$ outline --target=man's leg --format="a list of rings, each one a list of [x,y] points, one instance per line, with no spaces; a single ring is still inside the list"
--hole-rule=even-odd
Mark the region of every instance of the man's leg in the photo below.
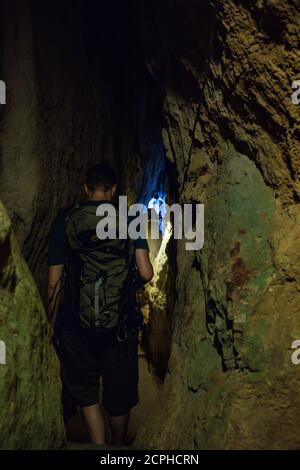
[[[100,404],[95,404],[90,406],[82,407],[82,412],[85,422],[88,433],[92,443],[97,444],[106,444],[105,429],[105,422],[104,418]]]
[[[109,413],[103,408],[103,411],[105,419],[106,433],[106,441],[107,445],[112,445],[113,443],[113,439],[112,430],[111,426]]]
[[[94,344],[98,338],[95,339],[93,335],[87,336],[87,332],[79,330],[64,330],[61,339],[60,345],[61,373],[63,384],[70,393],[76,402],[80,405],[87,431],[92,443],[102,445],[106,443],[105,434],[105,426],[103,414],[99,402],[99,391],[100,361],[98,352]]]
[[[103,353],[103,399],[102,401],[103,407],[109,414],[110,426],[112,430],[114,444],[119,446],[124,445],[128,425],[130,409],[138,403],[138,356],[137,352],[138,344],[138,331],[128,332],[128,336],[127,343],[121,345],[117,343]]]
[[[112,430],[113,435],[113,439],[114,445],[119,446],[125,445],[124,444],[125,436],[126,436],[129,418],[129,413],[126,414],[121,416],[114,417],[110,416],[110,422]]]

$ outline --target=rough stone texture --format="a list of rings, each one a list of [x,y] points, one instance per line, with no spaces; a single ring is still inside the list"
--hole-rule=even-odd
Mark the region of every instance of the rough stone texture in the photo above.
[[[7,105],[1,106],[0,123],[0,197],[6,207],[12,221],[12,227],[44,300],[46,284],[46,260],[49,226],[58,209],[73,203],[75,199],[83,196],[83,180],[86,167],[102,160],[106,145],[99,92],[94,87],[78,25],[78,16],[74,2],[59,2],[13,1],[1,0],[0,4],[1,38],[0,72],[7,85]],[[7,365],[0,366],[0,448],[55,448],[61,445],[64,436],[61,416],[58,367],[54,350],[50,342],[44,309],[28,268],[22,258],[3,207],[1,205],[0,286],[0,339],[7,342]]]
[[[177,170],[182,202],[201,202],[205,204],[205,243],[201,252],[187,253],[179,243],[177,258],[177,301],[175,310],[169,369],[161,397],[136,439],[135,447],[152,448],[259,449],[300,448],[300,433],[298,427],[300,416],[300,368],[291,363],[291,343],[300,337],[299,309],[300,273],[298,265],[299,195],[299,108],[291,102],[291,84],[299,72],[300,59],[299,48],[299,2],[265,1],[219,1],[213,58],[210,62],[207,85],[202,97],[200,91],[204,78],[204,64],[196,45],[208,41],[209,11],[202,2],[165,1],[142,12],[147,26],[142,34],[151,63],[157,63],[156,74],[165,78],[164,112],[166,124],[163,134],[167,155]],[[201,97],[200,116],[187,180],[183,181],[187,163],[197,103]],[[186,78],[180,83],[179,76]]]
[[[57,360],[50,339],[50,331],[43,306],[38,292],[29,270],[20,252],[19,246],[13,234],[10,221],[2,203],[0,203],[0,339],[6,343],[6,364],[0,365],[0,449],[41,449],[58,448],[64,442],[64,432],[61,414],[60,397],[60,385]]]
[[[173,316],[175,301],[175,295],[174,286],[176,278],[176,249],[174,241],[171,238],[171,225],[163,239],[159,244],[159,248],[154,246],[154,241],[149,239],[150,257],[153,267],[154,275],[150,283],[146,286],[144,294],[147,309],[145,314],[145,307],[142,309],[148,328],[145,347],[150,361],[154,365],[156,373],[163,382],[166,372],[167,372],[171,341]]]
[[[127,9],[125,2],[111,2],[111,10],[86,10],[94,19],[94,26],[79,36],[80,15],[71,1],[57,2],[15,1],[1,0],[1,40],[4,46],[0,70],[8,90],[7,106],[1,108],[0,136],[1,154],[0,195],[6,205],[23,252],[39,286],[45,286],[45,256],[49,223],[59,207],[66,205],[79,196],[84,169],[92,162],[115,156],[131,200],[139,193],[145,201],[166,170],[169,182],[169,200],[205,203],[205,244],[201,252],[186,252],[182,242],[177,243],[176,267],[174,251],[169,252],[169,267],[164,255],[157,262],[157,272],[148,292],[152,310],[150,316],[150,356],[162,376],[168,370],[159,400],[141,428],[135,443],[136,448],[203,449],[300,448],[300,400],[299,396],[300,368],[291,363],[291,341],[300,339],[299,306],[300,277],[298,229],[300,221],[299,202],[299,108],[291,102],[291,84],[299,72],[299,0],[219,0],[213,54],[209,64],[207,85],[202,93],[211,14],[206,1],[190,0],[154,0],[150,2],[130,1],[133,10]],[[58,446],[62,439],[55,359],[51,352],[41,305],[30,275],[11,238],[8,220],[4,214],[1,224],[1,270],[0,338],[10,343],[10,335],[15,334],[12,353],[15,368],[1,368],[1,446],[8,447]],[[199,100],[200,110],[193,151],[189,162],[192,132]],[[163,122],[162,137],[168,160],[165,166],[154,158],[164,155],[158,129]],[[19,330],[19,302],[27,312]],[[107,48],[111,31],[117,31],[115,42]],[[52,386],[54,400],[50,411],[48,394]],[[37,360],[32,369],[23,364]],[[12,401],[10,409],[2,396]],[[30,401],[42,406],[29,408]],[[162,117],[158,108],[162,99]]]
[[[78,23],[78,14],[72,2],[38,2],[31,0],[27,2],[1,0],[1,27],[2,49],[0,61],[1,78],[5,80],[7,88],[7,104],[1,108],[0,137],[1,161],[0,184],[0,196],[8,211],[24,255],[41,290],[45,288],[45,258],[50,224],[59,208],[73,204],[75,198],[83,198],[83,179],[86,168],[102,159],[105,152],[104,126],[99,94],[93,83]]]

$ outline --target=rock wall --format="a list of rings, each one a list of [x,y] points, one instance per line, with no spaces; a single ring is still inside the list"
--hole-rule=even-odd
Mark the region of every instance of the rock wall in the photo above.
[[[105,158],[109,137],[105,131],[105,121],[99,90],[95,88],[88,63],[79,25],[79,15],[74,2],[68,1],[62,2],[14,1],[0,0],[1,53],[0,58],[1,79],[5,81],[7,89],[7,104],[1,107],[0,124],[0,196],[10,216],[11,223],[1,203],[0,211],[0,340],[6,343],[7,365],[0,365],[0,448],[39,449],[56,448],[62,445],[64,436],[60,405],[60,383],[58,373],[59,368],[51,341],[45,313],[40,296],[44,297],[46,285],[46,261],[49,226],[59,208],[72,204],[75,199],[83,196],[83,180],[86,167]],[[39,289],[38,294],[31,272]],[[22,254],[28,263],[30,270],[24,260]]]
[[[21,254],[19,246],[13,234],[10,220],[2,204],[0,204],[0,338],[6,345],[6,364],[0,364],[0,449],[56,449],[64,443],[64,430],[62,420],[60,401],[60,385],[57,360],[50,339],[50,331],[40,297],[30,272]]]
[[[181,202],[200,202],[205,204],[205,240],[203,249],[198,252],[186,252],[183,243],[178,243],[177,264],[176,301],[169,368],[162,395],[138,435],[134,446],[150,449],[235,449],[291,449],[300,448],[300,435],[298,427],[300,416],[300,368],[291,363],[291,343],[300,337],[299,303],[300,299],[300,273],[298,265],[299,197],[299,108],[291,102],[291,84],[299,72],[300,59],[299,48],[299,2],[222,0],[217,2],[216,29],[205,88],[202,93],[205,76],[205,52],[208,48],[209,28],[212,21],[212,9],[205,2],[165,1],[153,2],[151,10],[145,4],[140,13],[143,20],[142,36],[147,59],[165,90],[163,136],[168,158],[176,170]],[[189,163],[192,133],[199,99],[200,106],[194,144]]]
[[[2,75],[7,87],[7,104],[2,106],[0,128],[1,169],[0,176],[0,196],[8,211],[24,255],[42,292],[45,285],[45,258],[50,223],[59,209],[73,203],[75,199],[83,196],[83,178],[87,167],[101,160],[105,156],[107,141],[104,116],[100,93],[93,82],[79,25],[79,14],[73,2],[38,2],[31,0],[27,2],[1,0],[1,26],[2,48],[0,60]]]
[[[0,195],[12,221],[12,227],[2,205],[0,212],[0,339],[7,344],[7,366],[0,365],[0,445],[5,448],[56,448],[63,442],[57,367],[40,298],[12,233],[13,229],[41,293],[45,286],[47,236],[51,220],[59,208],[80,197],[84,171],[92,163],[105,159],[118,165],[131,201],[144,186],[152,189],[152,171],[163,168],[147,161],[148,156],[166,153],[171,201],[205,203],[205,245],[199,252],[186,252],[184,243],[178,242],[176,259],[171,249],[172,263],[157,272],[152,292],[152,334],[150,341],[152,360],[163,375],[167,372],[161,397],[140,430],[134,446],[147,449],[300,448],[300,401],[299,394],[300,369],[291,362],[291,341],[300,338],[299,309],[300,272],[298,267],[299,186],[299,164],[297,158],[299,139],[299,108],[291,102],[291,83],[299,71],[299,2],[278,0],[216,0],[216,30],[206,79],[206,58],[212,21],[212,9],[207,2],[176,0],[130,1],[131,11],[122,2],[106,16],[99,2],[95,23],[102,17],[102,40],[97,44],[98,29],[82,31],[82,2],[1,0],[1,77],[7,84],[7,104],[0,109]],[[154,114],[162,128],[163,150],[156,126],[146,127],[143,93],[162,103],[162,118],[155,105]],[[117,31],[117,40],[107,49],[111,31]],[[198,113],[198,118],[191,152],[194,123]]]

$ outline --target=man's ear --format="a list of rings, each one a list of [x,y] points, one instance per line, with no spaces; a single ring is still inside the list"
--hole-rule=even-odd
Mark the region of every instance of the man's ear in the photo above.
[[[112,188],[111,190],[112,192],[112,196],[114,196],[116,192],[117,188],[117,187],[116,183]]]
[[[84,190],[86,194],[87,196],[89,192],[89,190],[86,184],[84,184]]]

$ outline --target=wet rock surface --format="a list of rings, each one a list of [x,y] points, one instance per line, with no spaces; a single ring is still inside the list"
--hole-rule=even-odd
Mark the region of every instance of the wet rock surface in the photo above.
[[[299,163],[296,156],[299,145],[299,109],[291,102],[291,81],[299,66],[299,11],[294,3],[252,1],[248,2],[223,1],[218,3],[213,53],[210,62],[206,86],[203,93],[185,95],[192,82],[198,91],[205,80],[203,66],[195,49],[212,18],[212,12],[195,3],[178,1],[173,9],[168,1],[156,6],[144,36],[145,44],[156,52],[156,63],[166,65],[165,71],[158,65],[155,73],[167,75],[164,105],[165,126],[163,136],[168,158],[176,168],[182,202],[205,203],[205,240],[203,249],[195,253],[185,251],[183,243],[178,242],[176,291],[178,296],[175,309],[171,353],[163,392],[153,412],[140,431],[135,443],[136,447],[157,448],[260,448],[300,448],[300,435],[296,425],[299,420],[299,393],[300,369],[291,363],[291,343],[300,336],[299,317],[299,271],[295,262],[299,248],[297,240],[299,213],[298,201]],[[199,116],[190,160],[191,138],[198,100],[200,104]],[[159,29],[157,48],[153,47],[153,28]],[[181,72],[186,78],[180,85],[176,79]],[[159,50],[158,45],[164,40],[165,48]],[[151,16],[146,7],[145,17]]]
[[[131,55],[122,49],[123,62],[120,67],[117,59],[121,49],[113,48],[113,60],[107,62],[106,35],[102,36],[102,47],[94,49],[94,57],[100,57],[100,63],[86,54],[87,44],[78,33],[79,17],[69,2],[41,5],[1,0],[3,53],[1,64],[9,93],[5,110],[1,110],[0,133],[1,157],[0,194],[12,222],[1,205],[0,232],[0,340],[7,341],[7,357],[11,367],[1,366],[1,443],[2,447],[45,448],[58,446],[63,442],[56,358],[50,344],[49,333],[39,295],[13,235],[14,231],[41,293],[45,287],[47,239],[50,222],[57,210],[81,196],[81,185],[86,167],[103,159],[117,164],[131,203],[139,192],[146,201],[155,184],[162,188],[162,174],[166,171],[169,201],[205,203],[205,241],[203,250],[186,252],[184,241],[168,247],[157,262],[156,275],[146,294],[151,333],[148,342],[149,356],[165,383],[140,428],[133,447],[148,449],[300,448],[300,400],[299,396],[300,368],[291,363],[291,342],[300,338],[299,307],[300,278],[299,259],[299,108],[291,100],[291,84],[300,69],[298,1],[266,0],[237,1],[227,0],[216,2],[216,23],[212,52],[206,74],[206,62],[213,12],[206,2],[176,0],[133,2],[134,12],[129,26],[137,29],[128,44],[138,46]],[[156,154],[162,157],[166,152],[166,166],[154,160]],[[124,24],[123,11],[116,24]],[[119,27],[118,45],[123,42]],[[156,106],[146,108],[147,100]]]

